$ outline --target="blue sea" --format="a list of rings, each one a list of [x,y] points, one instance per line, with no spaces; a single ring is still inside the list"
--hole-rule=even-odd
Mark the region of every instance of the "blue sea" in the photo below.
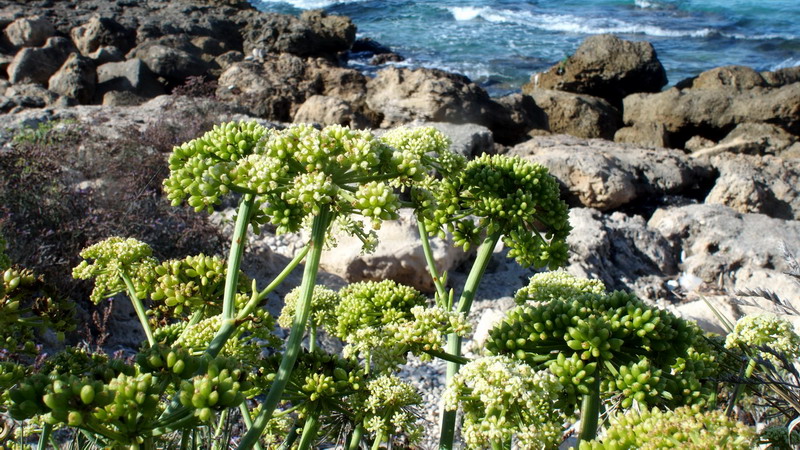
[[[373,38],[407,58],[401,65],[439,68],[464,74],[496,96],[516,91],[533,73],[547,68],[573,53],[585,38],[595,34],[612,33],[629,40],[645,40],[653,44],[672,84],[714,67],[733,64],[750,66],[758,70],[772,70],[800,65],[800,0],[543,0],[521,1],[493,0],[428,0],[422,1],[378,0],[251,0],[261,10],[297,14],[304,9],[321,8],[330,13],[350,16],[358,28],[358,36]],[[352,65],[369,71],[366,62],[355,60]]]

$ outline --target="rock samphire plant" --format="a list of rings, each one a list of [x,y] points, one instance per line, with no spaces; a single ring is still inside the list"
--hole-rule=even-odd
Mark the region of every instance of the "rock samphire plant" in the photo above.
[[[71,428],[77,441],[102,447],[157,448],[311,448],[328,441],[352,450],[368,446],[374,449],[414,445],[424,431],[418,416],[423,395],[397,374],[411,354],[423,360],[438,358],[448,362],[439,447],[454,448],[458,409],[464,410],[460,433],[469,448],[553,448],[562,440],[563,426],[580,410],[582,440],[594,439],[602,406],[671,408],[689,404],[698,409],[714,403],[715,387],[711,381],[718,368],[714,349],[696,327],[623,292],[606,293],[603,284],[554,272],[537,275],[516,295],[520,306],[491,331],[484,355],[472,360],[461,355],[461,340],[471,332],[467,317],[486,268],[499,242],[521,266],[554,269],[567,260],[567,206],[559,197],[559,186],[544,167],[518,158],[487,154],[470,161],[449,151],[449,140],[432,128],[398,128],[380,136],[339,126],[295,125],[282,130],[267,129],[254,122],[226,123],[172,150],[164,190],[171,203],[209,212],[230,200],[239,202],[227,258],[201,254],[160,262],[147,244],[131,238],[110,237],[85,249],[73,276],[95,281],[90,300],[96,303],[120,294],[130,299],[147,339],[133,358],[122,359],[71,347],[43,361],[34,361],[37,339],[46,331],[70,332],[69,306],[41,286],[35,277],[0,257],[4,277],[0,297],[0,334],[5,340],[0,363],[0,411],[6,424],[19,424],[6,438],[24,444],[24,433],[39,433],[39,449],[55,441],[54,429]],[[336,244],[333,233],[348,233],[360,239],[366,252],[374,249],[382,222],[396,219],[400,207],[414,208],[435,292],[433,298],[390,280],[357,282],[335,291],[317,284],[321,253]],[[308,242],[272,281],[249,280],[240,269],[250,230],[257,234],[266,226],[278,233],[306,231]],[[477,251],[464,286],[450,286],[435,265],[429,238],[450,235],[457,246]],[[302,263],[302,282],[284,298],[284,309],[276,321],[263,307],[268,297]],[[343,342],[342,354],[330,354],[317,337],[322,332]],[[276,322],[290,331],[284,341],[274,334]]]

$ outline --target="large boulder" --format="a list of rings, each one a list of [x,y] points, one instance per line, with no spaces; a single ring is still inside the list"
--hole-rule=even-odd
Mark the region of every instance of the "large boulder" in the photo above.
[[[615,209],[634,202],[641,203],[667,195],[690,194],[711,178],[711,171],[707,164],[687,156],[683,152],[658,148],[645,148],[632,145],[620,144],[598,139],[589,140],[563,135],[538,136],[511,149],[508,154],[542,164],[558,179],[569,203],[574,206],[584,206],[605,211]]]
[[[97,94],[101,97],[108,92],[115,91],[130,92],[142,97],[154,97],[164,93],[164,89],[155,76],[145,64],[140,60],[136,58],[122,62],[108,63],[100,65],[97,69]]]
[[[800,160],[787,160],[771,156],[759,156],[722,154],[710,158],[711,164],[719,173],[718,179],[706,198],[704,203],[726,205],[742,213],[758,213],[781,219],[800,220]]]
[[[301,56],[324,55],[349,50],[355,40],[356,28],[349,18],[342,16],[329,16],[321,11],[306,11],[298,17],[276,14],[253,13],[248,16],[241,33],[244,38],[244,52],[248,54],[257,49],[275,53],[290,53]]]
[[[114,46],[122,52],[127,53],[135,44],[135,37],[132,32],[110,17],[102,17],[94,16],[90,20],[83,24],[74,28],[70,31],[70,35],[75,45],[84,56],[88,56],[102,47]]]
[[[723,66],[706,71],[695,77],[680,82],[675,85],[680,89],[695,88],[699,89],[732,88],[738,90],[750,89],[756,87],[763,87],[768,85],[763,76],[750,67],[740,66]]]
[[[76,100],[80,103],[89,103],[93,100],[97,79],[94,63],[88,58],[82,56],[77,53],[72,53],[61,67],[49,80],[48,89],[53,92]]]
[[[293,121],[296,123],[314,123],[326,126],[335,124],[349,126],[352,128],[366,128],[371,125],[366,118],[354,111],[350,103],[337,97],[322,95],[312,95],[299,107],[294,115]]]
[[[41,17],[23,17],[14,21],[5,28],[4,33],[7,40],[11,45],[17,48],[26,47],[40,47],[51,37],[55,35],[56,29],[50,21]]]
[[[74,48],[72,44],[68,39],[56,36],[49,38],[43,47],[26,47],[17,53],[7,69],[8,78],[11,83],[37,83],[46,85],[50,77],[60,68]]]
[[[486,92],[464,76],[435,69],[387,67],[377,73],[376,77],[368,81],[366,104],[374,111],[382,115],[381,127],[390,127],[409,122],[416,119],[437,122],[464,123],[476,123],[488,126],[494,130],[493,126],[502,121],[502,116],[505,111],[501,105],[491,100]]]
[[[758,155],[769,154],[783,156],[791,146],[797,142],[798,138],[778,126],[766,123],[754,123],[746,122],[738,125],[717,144],[708,145],[693,151],[694,156],[707,156],[724,153],[738,153]],[[690,150],[689,141],[685,147]],[[702,139],[699,135],[697,138]]]
[[[424,292],[433,292],[435,288],[428,270],[419,235],[419,231],[413,209],[402,209],[398,220],[384,222],[377,232],[379,244],[374,253],[363,254],[361,240],[351,236],[337,236],[338,245],[333,252],[324,252],[320,264],[322,269],[339,276],[350,282],[391,279],[400,283],[412,286]],[[459,248],[454,246],[452,242],[446,242],[436,238],[431,238],[431,248],[439,273],[450,270],[463,261],[467,255]]]
[[[531,96],[519,93],[515,93],[494,99],[499,106],[488,118],[487,126],[491,128],[497,141],[506,145],[512,145],[528,139],[528,133],[534,130],[548,130],[547,115]]]
[[[714,287],[725,289],[763,289],[776,290],[781,285],[780,280],[784,280],[796,287],[796,281],[783,274],[791,269],[787,253],[800,256],[800,221],[775,219],[762,214],[743,214],[723,205],[698,204],[660,209],[655,212],[648,222],[649,227],[656,230],[670,242],[673,256],[681,260],[681,270],[688,276],[693,276]]]
[[[554,133],[570,135],[583,138],[600,138],[612,140],[615,133],[622,123],[620,113],[606,101],[600,98],[588,95],[545,89],[538,89],[530,92],[530,95],[544,112],[547,120],[548,129]]]
[[[639,126],[646,124],[662,124],[669,135],[671,146],[680,147],[693,136],[698,135],[717,141],[734,129],[738,124],[747,122],[760,123],[765,122],[780,126],[791,133],[800,135],[800,83],[794,83],[777,88],[757,87],[740,91],[724,87],[720,88],[672,89],[656,94],[633,94],[625,98],[623,119],[626,125]]]
[[[171,87],[183,84],[187,78],[207,74],[208,64],[200,57],[201,53],[200,49],[194,45],[186,35],[169,35],[161,38],[144,42],[140,44],[128,53],[128,58],[137,58],[143,61],[154,74],[165,79]]]
[[[620,213],[605,215],[597,210],[589,208],[572,208],[569,219],[572,230],[567,240],[570,250],[570,257],[565,269],[576,276],[603,280],[608,289],[619,289],[632,291],[643,298],[654,300],[671,297],[665,282],[678,273],[678,260],[674,254],[669,242],[655,230],[648,227],[646,221],[640,216],[630,216]]]
[[[538,89],[552,89],[592,95],[606,100],[613,105],[620,106],[623,98],[632,93],[641,92],[658,92],[667,83],[666,72],[657,58],[655,51],[651,43],[626,41],[612,35],[605,34],[588,37],[571,57],[543,72],[532,75],[530,82],[523,87],[523,93],[531,93]]]

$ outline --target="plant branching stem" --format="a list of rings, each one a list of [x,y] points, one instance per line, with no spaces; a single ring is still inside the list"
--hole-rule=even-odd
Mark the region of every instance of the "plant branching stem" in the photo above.
[[[601,403],[600,398],[600,374],[596,372],[594,378],[592,385],[588,393],[583,396],[581,408],[581,414],[580,418],[581,426],[579,437],[580,441],[587,441],[592,440],[596,437],[600,412]]]
[[[47,443],[50,438],[52,431],[53,425],[46,422],[43,426],[41,435],[40,436],[37,449],[42,450],[46,449]]]
[[[276,376],[262,405],[262,410],[254,421],[253,426],[245,435],[239,445],[238,449],[251,449],[259,439],[279,402],[300,352],[301,341],[304,335],[310,312],[310,308],[325,237],[332,218],[332,213],[327,209],[323,209],[313,220],[310,252],[305,267],[296,312],[283,357]]]
[[[131,280],[127,273],[121,270],[120,275],[124,282],[127,288],[127,292],[147,338],[148,342],[151,347],[156,344],[153,333],[146,316],[144,307],[141,301],[136,294],[135,289]]]
[[[361,441],[363,434],[364,429],[362,424],[359,423],[354,429],[348,444],[347,450],[358,450],[360,447]]]
[[[307,416],[306,420],[298,446],[298,450],[305,450],[310,449],[314,441],[315,441],[320,424],[319,417],[319,408],[315,408],[313,413]]]
[[[248,227],[250,218],[255,200],[255,196],[251,194],[245,194],[243,199],[240,204],[233,232],[227,264],[227,273],[223,300],[222,315],[223,319],[229,319],[234,318],[236,288],[238,284],[239,274],[239,270],[246,241]]]
[[[427,229],[422,218],[418,216],[417,219],[418,227],[424,255],[427,263],[427,265],[435,286],[437,297],[437,305],[443,306],[447,301],[447,294],[435,264],[435,260],[433,256]]]
[[[478,249],[476,258],[464,286],[456,311],[467,315],[475,298],[476,292],[497,243],[501,237],[501,233],[495,233],[486,237]],[[457,410],[442,410],[441,430],[439,448],[443,450],[449,450],[453,448]],[[448,336],[446,353],[456,357],[461,357],[461,337],[452,332]],[[455,362],[448,362],[446,374],[446,386],[449,384],[460,368],[460,364]]]
[[[378,432],[371,448],[373,450],[378,450],[380,449],[380,445],[386,440],[387,436],[385,431],[382,430]]]

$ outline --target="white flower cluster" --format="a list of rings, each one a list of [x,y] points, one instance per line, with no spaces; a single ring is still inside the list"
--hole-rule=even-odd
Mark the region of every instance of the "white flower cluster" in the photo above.
[[[529,284],[516,292],[515,297],[515,301],[519,304],[523,304],[527,302],[531,302],[535,303],[546,302],[556,298],[569,298],[586,293],[603,294],[605,291],[605,286],[602,281],[576,277],[563,270],[556,270],[547,272],[539,273],[530,278]]]
[[[462,434],[469,448],[484,448],[493,443],[505,444],[515,437],[518,448],[555,448],[560,439],[563,417],[557,407],[562,387],[555,375],[546,371],[536,371],[526,364],[506,356],[491,356],[475,360],[464,366],[447,388],[444,395],[445,409],[456,410],[460,403],[464,411]]]
[[[738,320],[732,333],[727,336],[725,344],[726,348],[735,348],[742,345],[754,347],[765,346],[777,352],[783,353],[788,358],[797,358],[800,354],[800,338],[789,321],[769,313],[748,315]],[[778,358],[766,352],[762,352],[764,357],[777,363]]]

